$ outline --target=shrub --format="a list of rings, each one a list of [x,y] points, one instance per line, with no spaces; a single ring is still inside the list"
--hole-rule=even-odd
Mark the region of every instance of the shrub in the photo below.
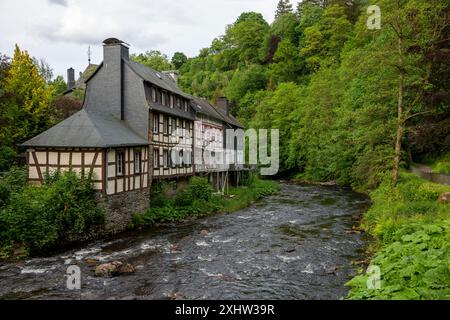
[[[0,146],[0,172],[1,172],[9,170],[13,163],[15,158],[16,154],[15,150],[7,146]]]
[[[6,206],[9,202],[10,195],[15,192],[18,192],[26,186],[27,182],[27,177],[25,169],[16,167],[12,167],[4,176],[0,177],[0,208]]]
[[[72,172],[66,172],[62,174],[56,173],[48,177],[42,187],[28,186],[19,191],[11,194],[8,205],[0,213],[1,226],[0,231],[1,246],[12,244],[10,243],[24,244],[32,249],[45,249],[51,247],[61,240],[72,240],[84,234],[93,226],[103,223],[104,217],[103,211],[97,206],[90,176],[83,179]]]
[[[190,192],[193,199],[202,200],[203,200],[207,201],[211,199],[213,193],[213,189],[209,183],[206,178],[198,177],[192,177],[190,181],[190,183],[188,187],[188,192]]]

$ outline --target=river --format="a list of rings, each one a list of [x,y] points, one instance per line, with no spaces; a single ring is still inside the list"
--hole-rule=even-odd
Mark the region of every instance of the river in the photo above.
[[[113,240],[96,241],[81,248],[76,248],[44,257],[36,257],[22,262],[0,264],[0,299],[338,299],[346,296],[348,289],[344,285],[356,271],[352,261],[361,258],[365,244],[364,235],[350,231],[369,204],[369,199],[346,188],[331,186],[301,185],[282,183],[280,193],[266,198],[243,210],[230,214],[221,214],[176,224],[155,227],[149,230],[124,234]],[[98,278],[93,275],[96,264],[117,260],[130,263],[138,269],[135,273],[111,278]],[[66,286],[66,272],[69,265],[78,265],[81,270],[81,290],[68,290]]]

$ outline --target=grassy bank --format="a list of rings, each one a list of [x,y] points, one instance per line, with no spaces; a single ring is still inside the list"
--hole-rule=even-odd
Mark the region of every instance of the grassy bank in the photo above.
[[[432,164],[432,166],[433,172],[437,173],[450,175],[450,153],[447,153],[437,158]]]
[[[151,205],[149,210],[143,214],[135,214],[133,218],[133,227],[140,227],[149,226],[157,222],[170,222],[179,221],[191,217],[198,217],[221,212],[232,212],[246,207],[265,196],[276,193],[279,188],[277,182],[252,178],[247,181],[245,186],[229,188],[227,195],[218,194],[213,192],[213,189],[206,179],[198,177],[193,177],[187,186],[173,194],[173,187],[170,183],[160,182],[156,184],[152,187],[151,198]]]
[[[362,224],[365,230],[377,238],[377,243],[373,247],[374,255],[370,265],[379,267],[381,272],[381,289],[368,289],[367,284],[369,276],[365,274],[358,275],[348,283],[351,288],[348,299],[450,299],[450,219],[450,205],[437,203],[439,195],[445,192],[450,192],[450,187],[429,182],[409,173],[403,173],[396,189],[392,187],[388,178],[381,186],[370,194],[373,201],[373,206],[366,214]]]

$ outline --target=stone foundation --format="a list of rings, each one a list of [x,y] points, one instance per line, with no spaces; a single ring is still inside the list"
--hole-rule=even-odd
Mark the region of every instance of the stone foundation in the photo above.
[[[97,201],[99,205],[105,209],[105,232],[108,234],[115,234],[126,230],[131,223],[133,214],[145,212],[149,207],[149,187],[141,190],[128,191],[123,193],[105,196],[102,194],[97,194]]]

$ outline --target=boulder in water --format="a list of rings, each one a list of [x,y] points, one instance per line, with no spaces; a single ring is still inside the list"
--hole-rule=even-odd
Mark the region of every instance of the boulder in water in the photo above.
[[[97,266],[95,270],[95,275],[98,277],[112,277],[124,274],[134,273],[135,269],[131,264],[127,263],[123,263],[119,261],[114,261],[114,262],[102,264]]]

